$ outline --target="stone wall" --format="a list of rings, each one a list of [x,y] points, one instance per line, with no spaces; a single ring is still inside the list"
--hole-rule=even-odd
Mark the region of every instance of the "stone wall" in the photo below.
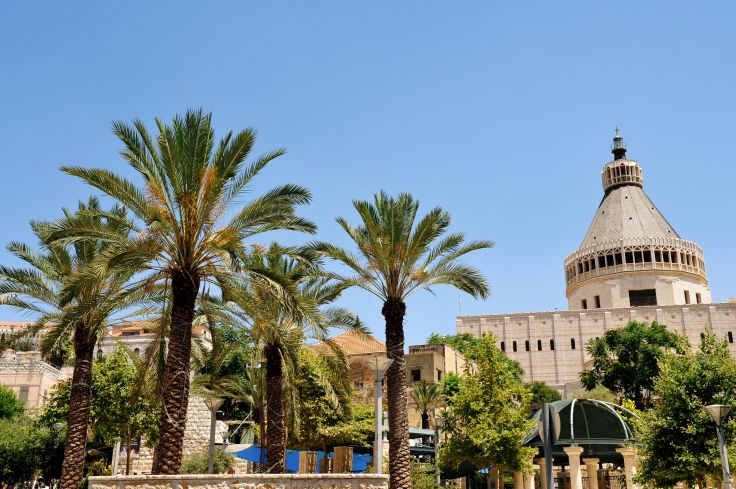
[[[209,435],[211,418],[211,414],[209,409],[202,398],[196,397],[190,397],[188,405],[186,426],[183,444],[184,459],[191,454],[207,450],[209,444]],[[153,449],[143,446],[138,454],[133,453],[131,464],[131,473],[141,474],[146,473],[150,473],[152,465],[153,455]],[[222,443],[222,436],[219,434],[226,429],[226,424],[218,420],[216,430],[216,443]],[[121,453],[121,472],[125,472],[125,455]]]
[[[88,489],[388,489],[388,475],[363,474],[253,474],[251,475],[197,475],[149,476],[94,476],[89,478]]]

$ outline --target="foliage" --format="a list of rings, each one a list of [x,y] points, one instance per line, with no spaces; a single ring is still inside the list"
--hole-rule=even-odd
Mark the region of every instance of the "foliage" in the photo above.
[[[180,472],[182,474],[206,474],[208,470],[209,454],[207,450],[190,455],[182,461]],[[221,448],[216,447],[214,453],[214,473],[222,474],[235,466],[235,456]]]
[[[440,384],[443,395],[447,404],[450,405],[454,396],[459,392],[460,384],[460,376],[455,373],[450,372],[446,373]]]
[[[423,380],[420,382],[412,385],[410,391],[410,399],[420,414],[422,424],[421,428],[426,429],[430,429],[430,419],[436,410],[445,404],[445,400],[443,395],[441,386],[437,384],[428,384]]]
[[[40,475],[48,480],[59,477],[59,460],[58,455],[63,451],[63,441],[49,429],[37,426],[29,417],[19,417],[13,420],[5,419],[0,419],[0,481],[6,484],[10,484],[29,481]]]
[[[467,357],[480,340],[471,334],[463,333],[452,335],[441,335],[437,333],[432,333],[428,339],[426,344],[431,344],[438,345],[445,344],[449,345]]]
[[[511,470],[518,470],[528,466],[535,449],[523,445],[523,439],[533,427],[533,422],[528,419],[528,409],[531,398],[531,392],[522,381],[522,374],[518,364],[509,360],[495,345],[494,335],[485,335],[472,351],[475,362],[466,364],[464,375],[460,379],[460,390],[453,398],[445,417],[445,430],[448,440],[441,448],[440,459],[443,465],[454,468],[466,460],[478,467],[498,466]]]
[[[33,350],[33,345],[29,340],[25,339],[21,339],[14,343],[14,344],[10,347],[19,352],[28,352]]]
[[[656,380],[654,388],[657,399],[655,407],[644,414],[640,438],[642,455],[639,476],[642,481],[655,487],[671,487],[680,483],[691,487],[697,484],[702,488],[707,484],[717,485],[722,478],[721,465],[715,424],[704,409],[706,405],[715,404],[736,405],[736,361],[731,356],[728,343],[717,339],[709,328],[704,339],[695,353],[667,356],[662,360],[660,375]],[[732,416],[724,423],[726,441],[730,446],[736,439],[736,419]],[[736,461],[734,449],[729,451],[731,464]]]
[[[538,406],[547,403],[553,402],[561,399],[560,393],[556,390],[548,386],[543,381],[535,381],[528,385],[532,394],[531,404],[534,406]]]
[[[584,390],[576,391],[574,397],[578,399],[589,399],[600,400],[609,402],[614,403],[619,403],[619,397],[613,392],[605,387],[601,386],[597,386],[591,390]]]
[[[649,323],[631,321],[625,327],[609,330],[599,339],[591,339],[587,347],[588,352],[592,356],[593,368],[580,373],[580,381],[587,390],[591,390],[600,384],[616,394],[633,400],[638,409],[642,409],[651,406],[652,401],[651,396],[654,380],[659,373],[659,361],[669,352],[683,353],[687,347],[686,339],[675,332],[668,331],[666,325],[655,322]]]
[[[137,373],[126,352],[121,345],[112,352],[93,364],[90,416],[90,425],[94,433],[107,443],[112,444],[118,439],[136,438],[140,435],[144,435],[148,443],[155,444],[157,437],[158,409],[147,398],[138,396]],[[57,423],[62,423],[66,420],[70,402],[71,382],[67,380],[56,385],[42,411],[39,419],[44,425],[51,426]]]
[[[25,412],[25,406],[11,389],[3,385],[0,385],[0,419],[13,419]]]
[[[414,459],[412,459],[411,466],[411,477],[413,489],[437,489],[441,486],[437,485],[436,475],[427,470],[427,466],[418,462]]]

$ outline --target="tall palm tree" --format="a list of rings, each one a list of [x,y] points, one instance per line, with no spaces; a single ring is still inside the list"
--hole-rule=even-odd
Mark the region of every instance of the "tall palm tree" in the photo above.
[[[33,331],[45,330],[41,349],[49,355],[64,347],[72,337],[75,360],[71,389],[70,408],[67,419],[67,433],[60,485],[61,489],[77,489],[82,479],[86,448],[90,407],[92,366],[95,344],[106,332],[112,321],[123,321],[135,315],[131,307],[147,298],[146,290],[126,288],[135,270],[120,271],[105,267],[102,262],[107,246],[105,241],[95,240],[77,241],[72,245],[63,245],[49,241],[49,230],[59,224],[92,226],[109,234],[127,235],[132,227],[123,209],[118,206],[108,213],[102,212],[96,199],[91,198],[87,204],[81,204],[75,215],[65,209],[62,221],[51,223],[31,223],[33,230],[43,247],[40,251],[21,243],[10,243],[7,250],[26,263],[25,269],[0,266],[0,305],[8,305],[24,311],[34,318]]]
[[[325,307],[338,297],[343,289],[308,261],[288,256],[283,248],[273,246],[260,257],[255,258],[260,268],[267,270],[272,279],[253,277],[225,288],[233,314],[249,325],[257,350],[262,352],[265,363],[266,404],[267,408],[267,472],[281,473],[285,470],[285,454],[287,438],[287,406],[291,407],[291,415],[295,429],[299,429],[295,384],[294,379],[298,372],[299,353],[308,339],[325,342],[329,350],[326,360],[338,365],[344,361],[344,356],[338,346],[329,338],[331,328],[338,328],[362,334],[366,333],[360,321],[347,310],[337,307]],[[273,278],[285,286],[275,287]]]
[[[429,415],[444,404],[444,399],[441,387],[437,384],[429,384],[423,380],[418,383],[412,385],[410,392],[411,401],[419,412],[421,416],[421,429],[430,429]]]
[[[178,474],[181,462],[188,401],[192,325],[198,293],[203,282],[228,273],[239,266],[249,251],[247,240],[259,233],[281,229],[314,232],[315,225],[295,215],[295,206],[310,202],[311,196],[307,190],[297,185],[285,185],[275,188],[243,205],[239,200],[250,187],[253,178],[271,161],[285,152],[278,150],[262,155],[249,164],[244,164],[255,142],[255,131],[249,128],[234,135],[230,131],[216,144],[210,115],[200,110],[188,110],[184,116],[176,116],[170,125],[156,119],[158,134],[154,140],[140,119],[131,125],[120,122],[113,123],[113,132],[123,143],[122,156],[143,179],[143,185],[139,186],[109,170],[66,167],[61,170],[78,177],[122,203],[144,224],[143,232],[133,236],[122,246],[116,260],[118,266],[146,266],[152,273],[146,278],[150,281],[167,281],[171,287],[170,330],[165,368],[159,444],[155,452],[152,470],[154,474]],[[95,234],[86,229],[66,229],[67,237]]]
[[[345,287],[358,286],[382,300],[382,314],[385,319],[387,356],[393,361],[387,372],[390,484],[393,489],[411,488],[410,457],[408,441],[407,400],[404,353],[404,334],[403,321],[406,311],[406,299],[417,290],[431,290],[434,285],[451,285],[475,297],[485,298],[489,293],[489,285],[477,269],[458,262],[459,258],[472,251],[492,247],[492,241],[465,242],[463,233],[453,233],[443,236],[451,221],[450,215],[438,207],[433,209],[417,222],[418,203],[410,194],[402,193],[395,199],[380,191],[371,202],[354,200],[353,204],[361,219],[360,226],[354,227],[342,218],[336,219],[358,248],[359,255],[327,243],[316,243],[315,247],[327,256],[347,266],[352,274],[339,277]]]

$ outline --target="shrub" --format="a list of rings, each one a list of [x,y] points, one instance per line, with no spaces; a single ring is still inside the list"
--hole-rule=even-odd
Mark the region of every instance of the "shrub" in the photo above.
[[[24,413],[25,407],[12,390],[0,384],[0,419],[13,419]]]
[[[209,452],[207,450],[190,455],[183,460],[180,470],[182,474],[206,474],[208,468]],[[224,473],[235,466],[235,458],[232,454],[221,448],[215,448],[214,457],[214,473]]]

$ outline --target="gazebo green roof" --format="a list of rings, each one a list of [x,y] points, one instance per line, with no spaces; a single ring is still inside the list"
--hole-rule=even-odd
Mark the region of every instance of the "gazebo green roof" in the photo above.
[[[592,457],[599,458],[601,462],[622,463],[622,457],[614,450],[624,445],[631,444],[634,440],[632,429],[621,414],[627,412],[634,416],[631,412],[620,406],[606,401],[587,399],[573,399],[556,401],[551,403],[559,412],[561,424],[560,436],[553,448],[553,457],[556,464],[567,464],[567,456],[563,450],[566,446],[577,445],[584,449],[582,457]],[[537,425],[533,429],[525,439],[525,444],[536,447],[543,447],[543,443],[540,437]],[[533,414],[533,420],[538,421],[541,414],[541,409]]]

